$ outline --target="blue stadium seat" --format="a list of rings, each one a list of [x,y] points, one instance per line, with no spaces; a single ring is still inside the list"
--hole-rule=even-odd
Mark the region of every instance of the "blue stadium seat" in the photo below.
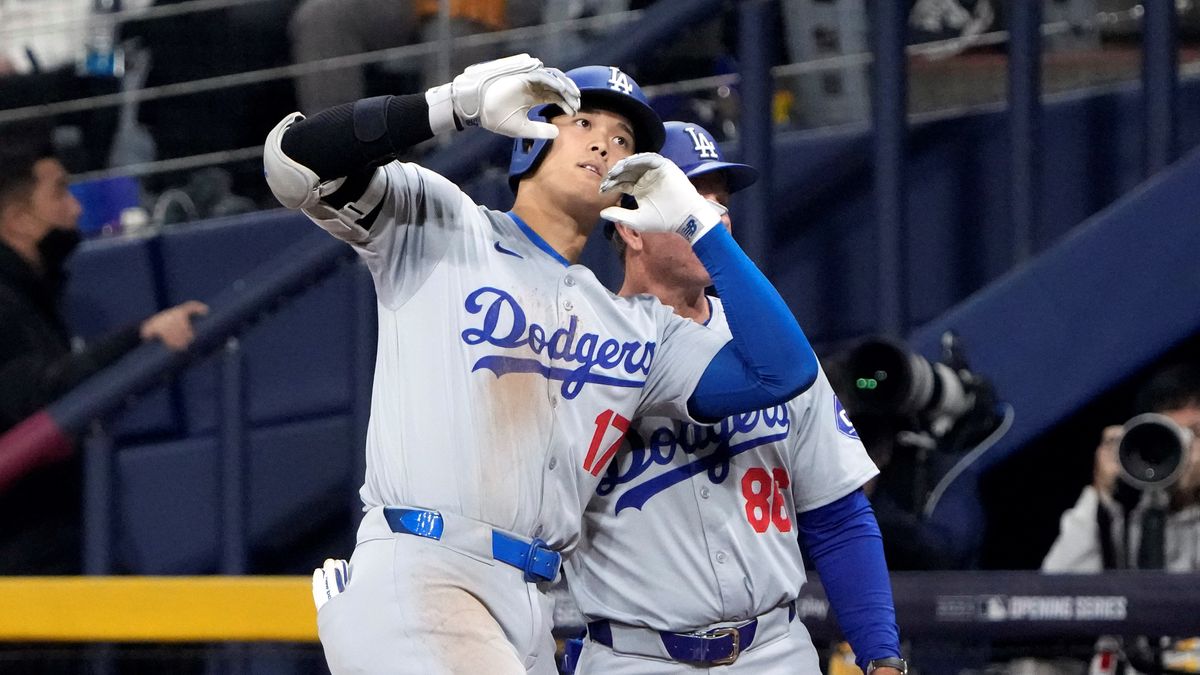
[[[69,269],[70,279],[64,300],[64,314],[72,333],[87,340],[95,339],[120,328],[140,322],[163,308],[159,301],[155,260],[155,240],[146,238],[95,239],[86,242],[70,260]],[[117,439],[146,435],[175,433],[178,428],[169,386],[159,386],[140,397],[129,407],[111,416],[110,433]]]
[[[123,449],[118,455],[117,533],[118,567],[139,574],[204,574],[218,571],[222,542],[221,450],[217,436],[205,436]],[[280,550],[345,515],[352,490],[350,453],[342,451],[356,435],[349,415],[339,415],[256,429],[248,434],[245,493],[247,505],[245,530],[251,560],[256,549]]]
[[[307,416],[346,411],[351,401],[352,372],[346,366],[352,362],[355,309],[351,267],[328,278],[245,333],[240,342],[246,363],[247,413],[250,424],[287,421]],[[170,304],[190,299],[211,300],[261,265],[269,263],[295,243],[307,237],[327,236],[300,214],[279,210],[199,224],[166,233],[161,239],[165,292]],[[181,379],[186,429],[191,434],[209,433],[218,423],[216,361],[211,359],[190,369]]]

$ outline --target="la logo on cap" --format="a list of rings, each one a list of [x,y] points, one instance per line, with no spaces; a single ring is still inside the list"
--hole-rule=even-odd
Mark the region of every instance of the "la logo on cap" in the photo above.
[[[610,76],[608,83],[611,89],[622,92],[627,95],[631,94],[633,90],[633,85],[628,76],[618,68],[610,66]]]
[[[719,159],[716,146],[710,138],[705,134],[693,127],[685,127],[685,131],[691,136],[694,144],[694,149],[697,153],[699,158],[704,159]]]

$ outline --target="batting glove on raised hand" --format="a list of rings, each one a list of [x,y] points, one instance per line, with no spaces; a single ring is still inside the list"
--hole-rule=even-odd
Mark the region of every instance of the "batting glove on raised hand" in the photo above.
[[[314,570],[312,586],[314,602],[318,611],[332,598],[344,592],[349,582],[350,572],[347,561],[340,559],[326,559],[323,566]]]
[[[604,209],[600,214],[603,219],[622,223],[637,231],[646,232],[677,232],[692,244],[720,222],[723,210],[701,196],[681,169],[671,161],[655,153],[639,153],[621,160],[611,168],[600,186],[600,193],[606,193],[615,190],[632,196],[636,199],[638,208],[632,210],[615,206]]]
[[[526,54],[521,54],[469,66],[450,83],[430,89],[425,95],[430,107],[430,120],[433,131],[439,133],[455,128],[454,118],[464,126],[479,126],[509,137],[554,139],[559,132],[554,125],[528,119],[530,108],[545,104],[557,105],[568,115],[576,114],[580,105],[580,93],[577,85],[558,69],[544,67],[541,61]]]

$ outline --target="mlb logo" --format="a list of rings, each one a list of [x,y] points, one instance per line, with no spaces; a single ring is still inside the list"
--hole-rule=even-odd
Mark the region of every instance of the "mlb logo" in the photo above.
[[[836,395],[834,395],[835,409],[835,422],[839,432],[848,437],[855,440],[859,440],[859,435],[852,423],[846,410]]]

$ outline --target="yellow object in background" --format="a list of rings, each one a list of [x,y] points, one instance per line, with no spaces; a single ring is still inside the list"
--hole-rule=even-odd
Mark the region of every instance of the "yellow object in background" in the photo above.
[[[773,122],[777,125],[784,125],[790,122],[795,102],[795,96],[791,91],[784,89],[775,91],[772,103],[772,114]]]
[[[282,576],[124,577],[0,577],[0,641],[99,641],[104,642],[227,641],[316,642],[317,634],[310,576]]]
[[[1174,641],[1164,652],[1162,659],[1164,668],[1176,673],[1200,673],[1200,638],[1187,638]]]
[[[849,644],[845,642],[841,642],[836,647],[834,653],[830,656],[827,675],[863,675],[862,671],[857,666],[854,661],[855,656]]]

